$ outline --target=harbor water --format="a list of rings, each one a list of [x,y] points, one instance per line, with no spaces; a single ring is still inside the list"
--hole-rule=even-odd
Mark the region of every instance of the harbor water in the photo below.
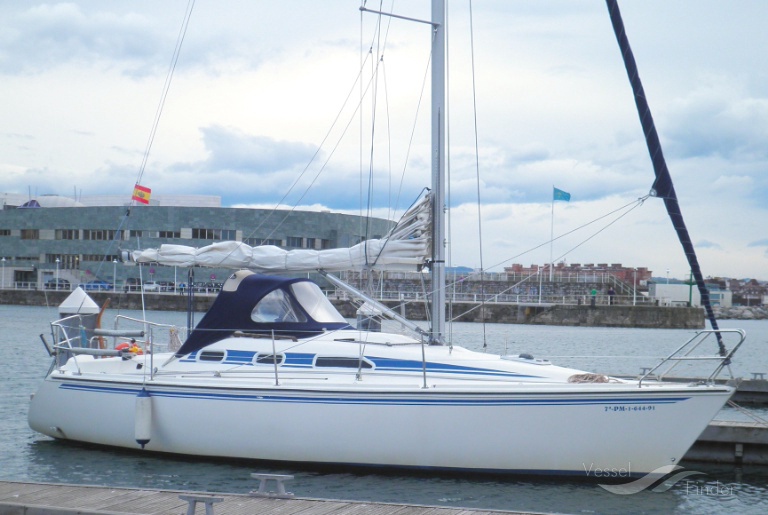
[[[242,493],[258,487],[250,475],[253,471],[295,475],[287,487],[298,496],[307,497],[554,513],[582,513],[595,514],[636,513],[651,514],[768,513],[768,467],[721,465],[683,462],[686,471],[697,472],[663,492],[645,491],[631,495],[617,495],[584,478],[555,479],[526,476],[492,476],[450,475],[421,472],[276,468],[258,462],[210,460],[86,446],[56,441],[31,431],[26,423],[29,399],[51,364],[38,335],[49,334],[49,322],[57,317],[56,307],[0,306],[0,345],[3,386],[0,401],[0,479],[6,480]],[[693,335],[693,330],[627,329],[507,325],[455,324],[452,339],[456,344],[479,350],[485,344],[488,352],[517,354],[523,352],[561,364],[602,373],[636,375],[642,367],[654,365]],[[737,354],[732,370],[734,375],[749,378],[755,373],[768,373],[768,321],[722,321],[721,326],[746,329],[748,339]],[[185,326],[185,313],[148,313],[147,318]],[[719,419],[747,420],[742,413],[729,408],[718,414]],[[569,431],[578,431],[579,427],[567,428],[567,421],[552,420]],[[440,427],[434,427],[432,437],[440,438]],[[766,419],[768,410],[759,408],[756,412]],[[524,446],[526,442],[510,441],[510,446]],[[137,312],[123,312],[132,316],[142,316]],[[467,438],[483,438],[482,433]]]

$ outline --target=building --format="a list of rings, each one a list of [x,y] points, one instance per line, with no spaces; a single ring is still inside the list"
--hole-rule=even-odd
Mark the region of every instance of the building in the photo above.
[[[667,306],[684,305],[701,306],[701,297],[698,289],[695,284],[675,282],[667,283],[658,283],[652,282],[649,286],[649,297],[660,305]],[[722,289],[718,286],[709,282],[706,286],[710,296],[710,302],[712,306],[718,306],[726,308],[732,307],[732,292],[726,289]]]
[[[610,276],[629,285],[647,286],[652,276],[652,272],[644,267],[626,267],[621,264],[581,264],[577,263],[569,264],[561,262],[554,265],[553,276],[559,278],[563,278],[567,280],[574,278],[578,281],[583,277],[585,282],[589,281],[598,282],[605,276]],[[535,275],[540,271],[549,274],[549,266],[533,264],[526,268],[521,264],[514,264],[509,267],[505,267],[504,272],[528,275]]]
[[[56,196],[42,196],[32,199],[19,195],[4,194],[0,221],[0,258],[2,262],[2,287],[37,288],[54,279],[66,280],[73,285],[98,280],[120,285],[131,279],[180,282],[187,280],[186,270],[177,270],[173,267],[119,267],[120,251],[159,247],[162,243],[201,247],[220,241],[236,240],[252,246],[274,245],[287,249],[324,249],[349,247],[363,240],[383,237],[394,224],[388,220],[328,212],[233,208],[220,207],[220,197],[204,196],[156,196],[149,205],[129,206],[124,197],[99,196],[74,199]],[[195,282],[222,281],[231,271],[206,268],[196,276]]]

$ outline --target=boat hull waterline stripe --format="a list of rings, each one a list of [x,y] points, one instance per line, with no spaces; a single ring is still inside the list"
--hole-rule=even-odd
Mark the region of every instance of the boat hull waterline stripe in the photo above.
[[[673,404],[689,400],[691,396],[642,398],[628,397],[606,397],[570,399],[487,399],[447,399],[425,398],[414,399],[393,397],[376,398],[368,397],[363,398],[331,396],[316,397],[293,395],[273,395],[260,393],[250,394],[199,392],[183,392],[167,390],[149,390],[151,397],[195,399],[212,399],[234,401],[330,404],[414,405],[498,406],[503,405],[517,406],[584,405],[648,405]],[[141,389],[64,383],[60,385],[61,389],[87,392],[91,393],[137,395]]]

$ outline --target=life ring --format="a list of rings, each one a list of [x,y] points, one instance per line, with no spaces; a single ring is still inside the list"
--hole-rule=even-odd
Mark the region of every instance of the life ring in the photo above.
[[[119,344],[115,347],[116,350],[120,350],[120,351],[124,350],[128,350],[130,348],[130,344],[128,342],[124,342]]]

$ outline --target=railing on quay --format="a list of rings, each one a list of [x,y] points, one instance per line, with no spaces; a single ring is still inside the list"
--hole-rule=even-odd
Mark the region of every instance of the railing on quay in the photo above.
[[[595,305],[606,306],[610,305],[633,306],[652,306],[685,307],[688,303],[672,302],[667,299],[656,299],[641,295],[613,295],[601,294],[593,296],[589,293],[564,295],[530,294],[498,294],[460,293],[450,292],[445,295],[448,302],[477,304],[481,303],[504,304],[523,304],[527,305],[536,304],[549,305],[553,304],[568,305],[591,305],[594,298]],[[425,300],[425,295],[419,292],[381,291],[383,292],[374,292],[373,297],[380,301],[421,302]],[[347,300],[351,296],[340,290],[328,293],[331,299]]]
[[[530,292],[510,293],[488,293],[447,291],[446,300],[453,303],[484,303],[531,304],[590,305],[594,297],[595,305],[605,306],[610,305],[630,305],[676,307],[686,307],[689,303],[665,298],[650,298],[643,294],[609,295],[602,292],[594,296],[589,293],[554,294]],[[378,290],[371,295],[378,301],[423,301],[425,297],[423,293],[410,290]],[[158,291],[145,291],[144,294],[163,295],[187,295],[187,288],[171,288]],[[6,290],[21,290],[30,291],[39,290],[35,282],[17,282],[12,285],[7,286]],[[195,295],[214,296],[218,294],[220,288],[195,287]],[[331,290],[328,294],[329,298],[347,299],[348,295],[342,291]],[[137,287],[128,289],[118,287],[117,292],[135,295],[143,293]],[[76,285],[69,288],[45,289],[45,291],[72,291]],[[92,291],[106,293],[114,292],[115,289],[101,289]]]

